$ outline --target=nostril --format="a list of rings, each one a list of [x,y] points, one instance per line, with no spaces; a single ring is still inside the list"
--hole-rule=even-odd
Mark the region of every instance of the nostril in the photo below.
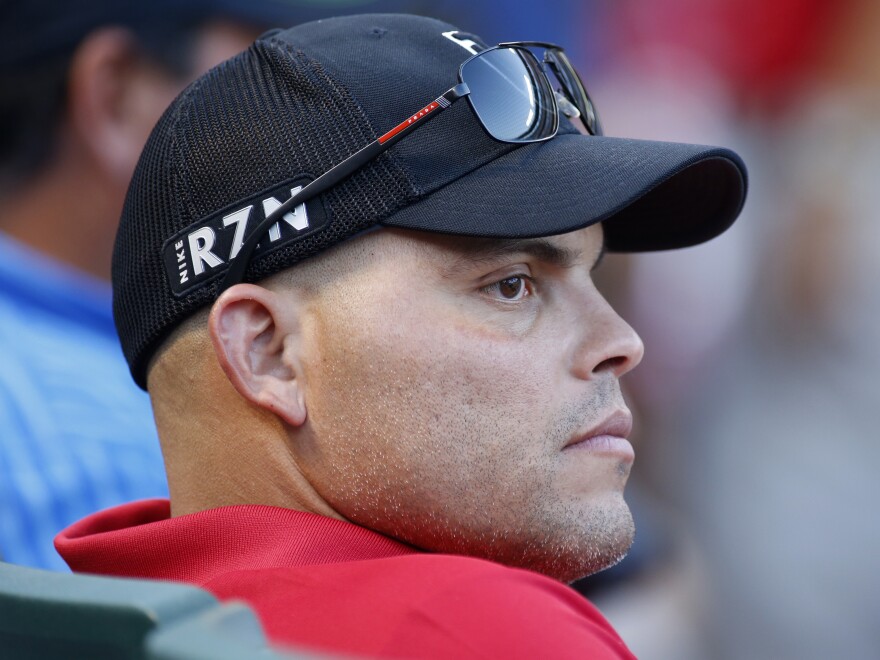
[[[617,372],[621,368],[623,367],[626,362],[627,358],[623,356],[615,356],[617,357],[608,358],[604,360],[593,369],[593,373],[599,373],[607,371]]]
[[[372,33],[378,37],[380,37],[384,35],[387,31],[388,30],[383,28],[377,27],[372,28]]]

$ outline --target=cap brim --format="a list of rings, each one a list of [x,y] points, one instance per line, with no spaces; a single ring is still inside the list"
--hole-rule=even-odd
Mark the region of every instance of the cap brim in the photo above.
[[[687,144],[565,134],[543,143],[523,146],[501,156],[385,219],[383,225],[461,235],[509,238],[546,236],[568,232],[604,221],[607,249],[621,252],[662,250],[690,246],[709,240],[726,230],[740,213],[746,197],[747,171],[740,157],[728,149]]]

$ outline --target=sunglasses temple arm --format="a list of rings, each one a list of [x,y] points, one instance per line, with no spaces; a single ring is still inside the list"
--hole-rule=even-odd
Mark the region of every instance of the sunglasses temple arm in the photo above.
[[[405,136],[435,117],[457,100],[470,93],[466,83],[460,83],[446,92],[419,111],[357,152],[350,156],[307,185],[278,207],[256,226],[245,241],[236,256],[231,262],[218,291],[218,295],[230,287],[242,281],[252,255],[262,237],[285,213],[313,198],[350,176],[363,166],[383,153]]]

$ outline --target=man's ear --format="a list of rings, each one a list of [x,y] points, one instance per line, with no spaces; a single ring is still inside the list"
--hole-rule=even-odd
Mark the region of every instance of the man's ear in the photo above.
[[[141,53],[135,36],[128,30],[119,26],[96,29],[78,47],[71,62],[68,78],[68,113],[71,129],[106,176],[119,181],[122,186],[127,185],[150,130],[183,84],[154,65],[149,64]]]
[[[214,304],[209,317],[208,328],[219,364],[235,389],[242,397],[259,407],[273,413],[292,426],[301,426],[306,420],[306,410],[300,357],[301,335],[300,315],[302,308],[295,292],[278,293],[253,284],[238,284],[226,290]]]

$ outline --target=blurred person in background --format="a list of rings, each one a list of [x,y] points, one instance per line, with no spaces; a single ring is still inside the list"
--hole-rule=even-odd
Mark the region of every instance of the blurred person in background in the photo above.
[[[186,83],[215,64],[245,48],[267,25],[294,22],[301,13],[284,3],[248,2],[89,0],[73,4],[50,0],[0,0],[0,556],[7,561],[46,568],[66,568],[51,546],[54,533],[86,513],[114,503],[167,494],[161,455],[147,397],[130,383],[112,323],[109,280],[112,244],[125,191],[144,142],[160,114]]]
[[[868,508],[880,495],[877,479],[880,451],[875,428],[880,402],[877,338],[880,334],[880,260],[875,253],[880,231],[875,212],[880,204],[880,5],[869,0],[830,3],[819,0],[789,0],[771,4],[748,0],[671,0],[662,6],[620,3],[609,41],[625,45],[593,92],[602,99],[607,131],[639,121],[643,138],[730,142],[746,155],[755,174],[752,207],[732,231],[698,252],[646,257],[620,267],[626,276],[619,299],[651,350],[632,379],[636,405],[651,435],[634,438],[643,457],[634,470],[631,491],[646,490],[648,506],[668,510],[665,553],[652,568],[653,581],[637,581],[596,601],[637,653],[647,658],[781,658],[875,657],[880,647],[880,524]]]

